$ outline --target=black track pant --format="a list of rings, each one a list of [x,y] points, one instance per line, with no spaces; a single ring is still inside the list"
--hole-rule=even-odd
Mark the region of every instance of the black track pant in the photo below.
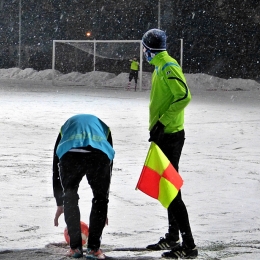
[[[130,83],[133,78],[134,78],[135,84],[137,84],[138,74],[138,70],[130,70],[129,77],[129,81]]]
[[[70,247],[73,249],[78,248],[82,248],[82,244],[80,224],[80,211],[78,205],[79,198],[78,193],[79,184],[85,175],[93,193],[92,206],[90,215],[89,226],[88,248],[97,249],[100,247],[101,236],[106,222],[109,198],[109,189],[110,185],[112,164],[106,154],[96,149],[95,150],[87,153],[75,152],[68,152],[61,158],[59,163],[60,177],[64,193],[64,214],[70,238]]]
[[[190,226],[187,210],[181,196],[181,190],[179,192],[168,208],[169,233],[170,237],[175,241],[179,240],[179,230],[182,236],[183,241],[186,245],[193,248],[195,246]],[[176,133],[170,134],[164,134],[162,140],[157,144],[167,157],[177,171],[179,170],[179,162],[181,154],[185,139],[185,134],[184,130]]]

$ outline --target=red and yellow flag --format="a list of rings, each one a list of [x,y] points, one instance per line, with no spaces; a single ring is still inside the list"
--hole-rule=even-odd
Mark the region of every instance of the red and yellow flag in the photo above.
[[[149,149],[142,171],[140,176],[136,188],[140,190],[146,194],[160,201],[161,204],[166,208],[168,208],[170,204],[177,195],[179,190],[183,184],[183,180],[179,174],[175,169],[168,159],[157,145],[153,142],[152,142]]]

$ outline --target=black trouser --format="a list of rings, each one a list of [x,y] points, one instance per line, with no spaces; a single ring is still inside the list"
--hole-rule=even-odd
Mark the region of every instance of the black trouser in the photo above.
[[[78,193],[79,184],[85,174],[92,191],[93,195],[91,212],[90,214],[89,227],[88,248],[95,249],[99,249],[102,233],[106,222],[108,205],[109,191],[111,176],[112,164],[106,154],[96,149],[88,153],[74,152],[68,152],[61,158],[59,163],[60,177],[64,193],[64,214],[70,238],[70,247],[73,249],[78,248],[82,248],[82,242],[80,224],[80,211],[78,205],[79,198]]]
[[[179,240],[179,232],[180,230],[184,243],[189,247],[194,247],[194,241],[192,235],[187,210],[181,196],[181,191],[179,191],[177,195],[168,208],[169,233],[169,236],[175,241]],[[162,140],[157,144],[164,153],[169,160],[177,171],[179,170],[179,162],[181,154],[185,139],[185,134],[184,130],[176,133],[168,134],[164,134]]]
[[[129,82],[131,82],[131,81],[134,77],[135,83],[136,84],[137,84],[138,74],[138,70],[130,70],[129,78]]]

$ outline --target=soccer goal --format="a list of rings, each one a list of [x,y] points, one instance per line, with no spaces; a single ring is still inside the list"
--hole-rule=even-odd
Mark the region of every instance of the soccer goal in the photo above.
[[[52,68],[53,76],[53,85],[62,85],[66,84],[75,85],[92,85],[94,87],[101,87],[112,86],[113,77],[118,76],[121,72],[125,78],[126,86],[128,81],[128,76],[130,68],[129,60],[136,56],[139,63],[138,86],[139,90],[143,90],[143,53],[141,40],[53,40],[53,47]],[[98,74],[94,72],[102,72],[102,78],[97,78],[94,80],[88,80],[88,76],[93,78]]]

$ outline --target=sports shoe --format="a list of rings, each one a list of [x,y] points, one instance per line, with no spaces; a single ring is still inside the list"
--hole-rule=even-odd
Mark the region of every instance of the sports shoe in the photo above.
[[[72,257],[75,258],[81,258],[83,257],[83,253],[82,250],[77,248],[78,249],[71,249],[67,252],[66,256]]]
[[[196,246],[192,249],[187,247],[184,245],[182,246],[178,246],[180,247],[171,250],[171,251],[163,253],[162,256],[162,257],[166,258],[177,259],[181,258],[182,259],[193,259],[197,258],[198,254],[198,250],[197,250]]]
[[[103,259],[107,258],[105,256],[100,249],[96,250],[92,250],[88,248],[86,252],[86,259]]]
[[[146,247],[147,249],[156,251],[159,250],[170,250],[180,246],[180,241],[172,241],[168,233],[166,233],[165,238],[161,237],[158,243],[149,245]]]
[[[126,88],[126,90],[130,90],[131,84],[130,82],[129,82]]]

